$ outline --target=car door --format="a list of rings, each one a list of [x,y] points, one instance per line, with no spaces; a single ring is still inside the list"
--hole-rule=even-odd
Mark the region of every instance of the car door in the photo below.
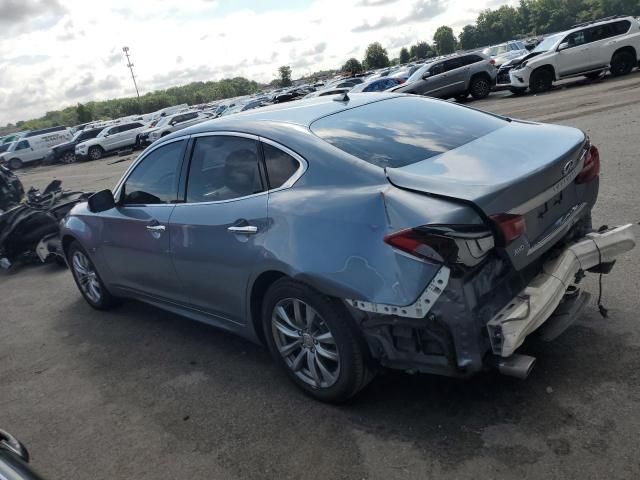
[[[557,52],[557,61],[556,63],[558,72],[560,77],[579,73],[588,70],[591,62],[590,55],[590,47],[587,30],[579,30],[568,35],[561,43],[559,47],[564,47]]]
[[[615,41],[610,38],[616,35],[614,24],[602,24],[588,29],[589,47],[589,64],[586,66],[590,69],[595,69],[609,65],[611,58],[616,47]]]
[[[470,67],[465,61],[466,57],[456,57],[446,60],[444,63],[444,67],[446,78],[446,80],[440,92],[440,96],[444,98],[458,94],[466,89],[465,79],[466,79]]]
[[[115,194],[117,201],[116,207],[100,214],[103,224],[101,249],[102,255],[115,285],[120,288],[150,297],[172,301],[182,301],[182,290],[170,257],[169,219],[177,201],[178,181],[187,140],[180,139],[152,148],[130,172]]]
[[[108,129],[100,143],[105,150],[111,150],[116,149],[118,144],[121,126],[114,126]]]
[[[34,147],[29,141],[25,139],[20,141],[16,146],[15,151],[17,157],[24,163],[30,162],[38,159],[38,153]]]
[[[431,96],[439,96],[446,85],[447,79],[447,75],[445,72],[444,62],[439,62],[430,67],[426,74],[429,76],[424,77],[418,90],[416,93]]]
[[[257,262],[263,253],[263,239],[268,227],[267,212],[267,196],[259,166],[260,158],[259,143],[257,137],[242,134],[226,135],[208,134],[195,136],[187,179],[185,203],[176,205],[170,220],[172,257],[176,270],[188,296],[192,307],[219,319],[218,323],[224,325],[227,321],[242,325],[246,320],[246,295],[248,283]]]

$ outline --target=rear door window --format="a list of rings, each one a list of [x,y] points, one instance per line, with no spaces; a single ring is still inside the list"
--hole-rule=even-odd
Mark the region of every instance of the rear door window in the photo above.
[[[462,58],[455,58],[447,60],[444,63],[444,68],[446,72],[462,67],[464,64]]]
[[[457,148],[492,132],[508,124],[506,120],[481,112],[446,102],[429,99],[418,96],[407,96],[378,101],[339,112],[322,118],[312,123],[311,129],[314,134],[341,150],[369,163],[381,167],[401,167],[419,162]]]
[[[628,32],[631,26],[631,22],[627,20],[621,20],[623,21],[618,21],[611,24],[610,23],[614,35],[619,35],[624,34]]]
[[[215,135],[197,138],[192,155],[187,184],[187,202],[192,203],[230,200],[247,196],[264,191],[258,164],[258,141],[248,138],[232,136]]]

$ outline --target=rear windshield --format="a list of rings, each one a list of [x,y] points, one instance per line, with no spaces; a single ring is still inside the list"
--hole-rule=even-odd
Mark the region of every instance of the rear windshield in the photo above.
[[[373,103],[342,111],[320,119],[312,123],[311,129],[314,134],[340,149],[363,160],[380,167],[398,168],[416,163],[459,147],[506,125],[506,120],[484,113],[447,102],[415,96],[403,96]]]

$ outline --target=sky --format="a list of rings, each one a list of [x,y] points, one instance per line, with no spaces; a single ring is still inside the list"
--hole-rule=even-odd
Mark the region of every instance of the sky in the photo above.
[[[368,43],[379,41],[388,51],[391,58],[398,55],[400,48],[422,40],[431,43],[434,32],[441,25],[450,25],[457,34],[465,24],[472,23],[482,9],[495,7],[515,0],[108,0],[98,1],[76,0],[0,0],[0,125],[38,117],[49,111],[88,101],[136,95],[122,50],[124,46],[129,47],[141,94],[158,89],[199,81],[241,76],[261,82],[268,82],[276,78],[279,65],[291,65],[294,79],[317,70],[338,68],[350,57],[362,59]]]

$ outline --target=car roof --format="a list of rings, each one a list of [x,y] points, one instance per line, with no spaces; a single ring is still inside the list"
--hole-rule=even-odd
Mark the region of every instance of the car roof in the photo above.
[[[386,100],[401,96],[397,94],[385,93],[381,92],[373,98],[370,94],[362,93],[348,94],[349,100],[345,102],[336,100],[344,97],[344,94],[330,95],[310,98],[288,103],[277,104],[243,112],[229,116],[207,121],[180,131],[164,138],[169,140],[178,136],[188,135],[218,131],[245,131],[259,134],[259,125],[263,122],[301,126],[307,128],[317,119],[346,110],[368,104]]]

